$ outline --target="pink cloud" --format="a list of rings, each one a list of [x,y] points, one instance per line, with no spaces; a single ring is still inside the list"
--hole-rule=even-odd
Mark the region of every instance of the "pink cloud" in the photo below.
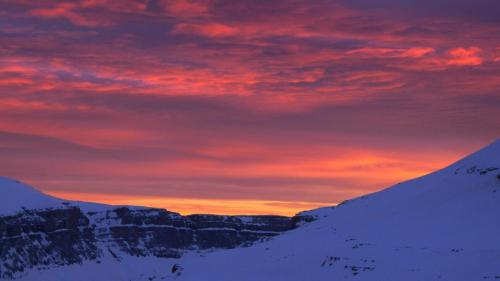
[[[29,14],[45,18],[64,18],[68,20],[72,23],[76,25],[92,27],[102,26],[106,26],[111,25],[111,22],[99,17],[85,16],[75,10],[81,6],[73,3],[61,3],[49,8],[40,8],[31,10]]]
[[[480,47],[473,47],[465,48],[459,47],[461,48],[455,48],[448,51],[449,58],[445,64],[459,66],[475,66],[483,64],[483,59],[480,55],[482,51]]]
[[[210,37],[223,37],[232,36],[239,33],[239,31],[237,28],[229,26],[222,24],[216,23],[194,24],[182,23],[175,26],[174,33],[180,33],[195,34]]]
[[[67,2],[61,1],[54,2],[30,9],[29,14],[39,17],[51,19],[62,18],[66,19],[75,25],[86,27],[103,27],[115,25],[118,21],[126,19],[119,14],[125,15],[133,13],[142,13],[146,8],[146,4],[138,1],[130,0],[117,1],[101,0],[84,0],[82,1],[71,1]],[[101,11],[96,12],[96,8]]]
[[[435,52],[434,48],[424,47],[414,47],[404,51],[400,56],[413,58],[418,58],[431,54]]]
[[[391,58],[420,58],[434,53],[435,52],[434,48],[426,47],[411,47],[406,49],[402,48],[386,48],[368,47],[364,47],[347,52],[347,54],[364,58],[384,57]]]
[[[170,15],[181,17],[197,17],[205,15],[209,12],[211,1],[182,0],[162,0],[161,4]]]
[[[496,62],[500,61],[500,46],[497,46],[495,49],[493,57],[493,60]]]

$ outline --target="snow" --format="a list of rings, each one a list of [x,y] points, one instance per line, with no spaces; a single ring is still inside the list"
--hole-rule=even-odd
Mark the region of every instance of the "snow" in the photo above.
[[[171,271],[172,266],[178,261],[174,259],[166,259],[151,257],[141,257],[125,256],[117,260],[109,254],[98,261],[89,261],[82,263],[59,267],[52,267],[35,269],[26,273],[18,274],[16,280],[29,281],[51,281],[56,280],[79,281],[106,281],[110,280],[117,281],[148,281],[171,280],[176,277]]]
[[[127,257],[120,262],[108,256],[100,261],[26,272],[20,280],[168,280],[191,281],[208,280],[227,281],[231,280],[250,281],[357,280],[413,281],[448,280],[459,281],[500,279],[500,194],[500,140],[479,151],[437,172],[393,186],[385,190],[350,200],[340,206],[322,208],[302,213],[317,216],[317,220],[252,247],[215,251],[203,254],[195,251],[188,252],[180,259],[163,259],[151,257]],[[0,211],[11,210],[26,204],[26,198],[34,198],[35,207],[48,206],[59,199],[41,196],[34,190],[11,182],[6,185],[3,179],[0,183],[0,196],[10,195],[16,198],[10,207],[1,206]],[[183,269],[178,277],[169,271],[173,264],[180,264]]]
[[[496,142],[474,154],[440,171],[400,184],[379,192],[357,198],[335,208],[323,208],[305,213],[318,216],[318,220],[253,247],[214,252],[204,257],[189,254],[183,257],[181,263],[184,270],[179,280],[191,281],[198,280],[267,280],[271,281],[318,280],[484,280],[500,278],[500,225],[497,220],[500,215],[500,180],[496,177],[500,172],[500,141]]]
[[[16,213],[22,211],[23,208],[30,209],[41,209],[59,207],[63,206],[62,204],[63,200],[46,195],[33,188],[18,181],[5,177],[0,177],[0,196],[1,200],[0,209],[0,214],[4,215]]]
[[[66,200],[54,197],[43,193],[32,187],[17,180],[0,176],[0,215],[2,216],[15,214],[23,211],[23,209],[48,209],[59,208],[78,207],[85,212],[99,212],[120,207],[127,207],[138,210],[143,209],[147,207],[119,205],[110,205],[97,203],[78,201]]]

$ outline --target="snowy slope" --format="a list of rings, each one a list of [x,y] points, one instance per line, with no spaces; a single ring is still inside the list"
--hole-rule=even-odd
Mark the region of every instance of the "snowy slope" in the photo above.
[[[32,187],[17,180],[0,176],[0,216],[10,215],[27,210],[35,210],[52,209],[73,207],[77,207],[86,212],[95,211],[102,211],[122,206],[124,205],[111,205],[96,203],[60,199],[43,193]],[[145,207],[133,206],[126,206],[135,209],[142,209]]]
[[[171,267],[178,261],[175,259],[168,259],[153,257],[144,257],[124,256],[119,262],[109,254],[98,262],[91,262],[87,261],[80,264],[76,264],[42,270],[32,270],[20,278],[14,280],[23,281],[148,281],[171,280],[176,277],[171,272]],[[0,279],[1,280],[12,280],[10,279]]]
[[[59,207],[63,206],[63,200],[58,199],[44,194],[33,188],[18,181],[4,177],[0,177],[0,196],[1,200],[0,209],[0,215],[10,214],[22,211],[23,208],[28,209],[39,209]]]
[[[201,280],[259,280],[263,281],[336,280],[487,280],[500,279],[500,166],[500,140],[484,149],[444,169],[423,177],[396,185],[383,191],[349,201],[336,208],[323,208],[307,213],[317,215],[319,220],[279,236],[272,240],[249,248],[220,251],[204,257],[186,256],[181,263],[184,269],[179,279],[188,281]]]

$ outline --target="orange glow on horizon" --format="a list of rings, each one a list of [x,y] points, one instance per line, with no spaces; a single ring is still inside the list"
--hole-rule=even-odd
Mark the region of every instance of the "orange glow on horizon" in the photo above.
[[[69,200],[92,202],[114,205],[120,205],[143,206],[157,208],[162,208],[185,215],[203,213],[229,215],[277,215],[292,216],[302,211],[328,206],[333,206],[342,201],[371,193],[389,187],[389,184],[412,179],[441,168],[450,163],[450,158],[443,159],[439,162],[435,162],[430,168],[420,170],[413,168],[410,162],[404,164],[409,166],[404,169],[403,163],[380,157],[368,157],[362,158],[360,153],[358,158],[347,159],[332,161],[318,162],[310,166],[306,164],[285,170],[281,167],[261,167],[262,171],[269,170],[268,173],[278,173],[277,170],[289,175],[300,176],[305,179],[312,177],[341,176],[355,178],[366,181],[365,186],[373,186],[369,189],[360,189],[352,190],[337,201],[326,202],[306,201],[298,199],[286,201],[274,200],[238,199],[182,197],[135,195],[96,193],[63,192],[47,190],[46,192],[53,196]],[[334,189],[342,190],[342,188],[332,186],[319,188],[328,193],[327,189]],[[387,160],[390,165],[385,167]]]
[[[119,205],[140,206],[166,209],[166,210],[179,213],[183,215],[196,214],[244,215],[275,215],[292,216],[300,212],[326,206],[333,206],[337,204],[336,202],[307,202],[295,201],[291,202],[283,201],[261,200],[245,200],[223,199],[189,198],[182,198],[143,196],[130,196],[111,194],[92,194],[84,193],[52,192],[48,191],[50,195],[68,200],[79,201],[92,202],[113,205]]]

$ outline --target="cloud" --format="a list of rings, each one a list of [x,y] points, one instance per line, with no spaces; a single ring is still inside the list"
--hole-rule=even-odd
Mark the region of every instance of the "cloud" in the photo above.
[[[475,66],[480,65],[484,62],[481,56],[481,49],[477,47],[471,47],[469,48],[457,48],[449,50],[448,54],[451,58],[447,62],[448,65],[465,66]]]
[[[30,14],[35,16],[47,18],[64,18],[68,20],[72,23],[76,25],[89,27],[106,26],[110,25],[112,23],[101,18],[97,18],[90,16],[86,16],[76,11],[80,6],[76,4],[70,3],[60,3],[53,7],[47,8],[39,8],[31,10]]]
[[[428,1],[396,0],[383,0],[379,1],[359,0],[343,0],[342,2],[349,6],[361,9],[368,9],[385,10],[387,13],[391,11],[407,17],[432,17],[448,19],[453,19],[471,22],[476,22],[494,24],[499,22],[497,15],[500,10],[500,3],[487,0],[438,0],[430,2]]]
[[[216,23],[202,24],[192,24],[182,23],[175,26],[174,33],[180,33],[195,34],[210,37],[223,37],[232,36],[238,33],[238,29],[225,25]]]
[[[191,198],[218,203],[222,200],[255,201],[259,208],[270,202],[275,205],[337,202],[440,167],[498,136],[500,113],[496,96],[499,86],[498,41],[499,27],[492,15],[497,14],[497,4],[459,0],[452,5],[446,0],[431,3],[404,1],[248,1],[101,1],[4,1],[0,3],[0,146],[3,156],[0,166],[5,173],[61,193],[100,193],[148,198],[153,195],[163,198]]]
[[[363,48],[355,49],[346,53],[349,55],[353,55],[358,57],[367,58],[381,57],[394,58],[419,58],[433,53],[436,51],[432,48],[428,47],[411,47],[407,49],[393,48],[384,48],[363,47]]]
[[[432,48],[424,47],[416,47],[408,49],[402,53],[402,56],[404,57],[419,58],[433,53],[436,51]]]
[[[211,1],[201,0],[161,0],[159,1],[150,1],[150,5],[152,5],[151,2],[157,2],[157,4],[163,7],[167,12],[170,15],[181,17],[198,17],[208,15],[209,9],[210,9]]]

